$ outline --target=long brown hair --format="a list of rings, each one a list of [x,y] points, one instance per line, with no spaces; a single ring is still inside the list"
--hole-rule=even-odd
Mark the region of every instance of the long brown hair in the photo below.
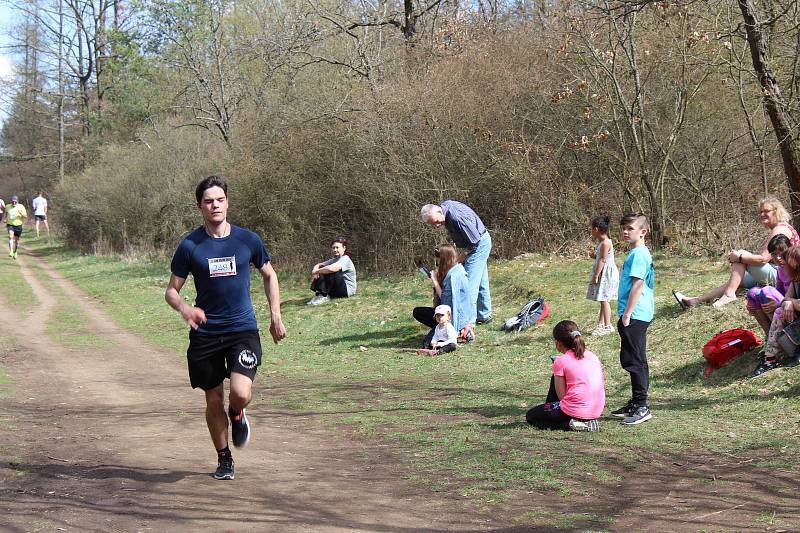
[[[573,350],[576,358],[583,359],[586,346],[575,322],[567,320],[563,320],[556,324],[553,330],[553,335],[554,339],[562,343],[567,348]]]
[[[437,274],[439,283],[442,283],[449,270],[456,265],[458,259],[456,249],[451,245],[443,245],[438,248],[438,265]]]
[[[800,281],[800,247],[794,246],[784,252],[784,263],[785,269],[791,280],[795,282]]]

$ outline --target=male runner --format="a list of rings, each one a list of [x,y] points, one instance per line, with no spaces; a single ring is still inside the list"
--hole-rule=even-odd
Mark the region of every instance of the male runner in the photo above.
[[[49,238],[50,235],[49,224],[47,220],[48,203],[41,190],[38,196],[32,200],[32,206],[34,211],[35,227],[37,238],[40,236],[40,222],[44,223]]]
[[[218,467],[213,476],[217,479],[234,479],[234,463],[228,443],[228,417],[231,422],[232,441],[235,447],[245,446],[249,442],[250,428],[245,409],[251,399],[251,388],[262,354],[258,329],[250,297],[249,263],[253,265],[261,275],[271,314],[270,334],[276,344],[287,335],[281,318],[279,284],[268,254],[259,236],[250,231],[230,224],[227,220],[228,201],[226,180],[220,176],[211,176],[201,181],[195,190],[197,203],[204,224],[192,232],[178,246],[171,264],[171,276],[165,296],[167,303],[178,312],[191,327],[189,334],[190,343],[187,354],[191,387],[205,390],[207,424],[218,455]],[[197,295],[195,306],[188,305],[179,294],[190,272],[193,277]],[[224,381],[227,376],[230,380],[227,417],[224,398]]]
[[[11,198],[11,204],[6,211],[6,222],[9,240],[8,239],[9,257],[16,259],[19,242],[23,229],[23,225],[28,215],[24,206],[18,203],[18,197],[14,194]]]

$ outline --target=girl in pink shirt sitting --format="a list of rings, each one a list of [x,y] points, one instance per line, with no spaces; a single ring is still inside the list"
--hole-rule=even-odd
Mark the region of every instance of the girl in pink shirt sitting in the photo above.
[[[562,355],[553,358],[553,371],[546,403],[534,407],[527,412],[526,419],[529,424],[540,429],[559,429],[577,431],[599,431],[598,419],[601,415],[605,405],[604,376],[602,364],[595,354],[587,350],[582,335],[574,322],[565,320],[558,323],[552,330],[556,348]]]

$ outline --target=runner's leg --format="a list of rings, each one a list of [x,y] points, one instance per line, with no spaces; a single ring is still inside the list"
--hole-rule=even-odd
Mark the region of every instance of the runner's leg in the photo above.
[[[252,386],[253,380],[246,376],[237,372],[232,372],[230,378],[229,406],[232,412],[237,413],[246,407],[250,403],[252,395]]]
[[[217,450],[221,450],[227,447],[228,443],[228,418],[224,406],[224,382],[212,389],[205,391],[206,405],[206,419],[210,434],[214,445]]]

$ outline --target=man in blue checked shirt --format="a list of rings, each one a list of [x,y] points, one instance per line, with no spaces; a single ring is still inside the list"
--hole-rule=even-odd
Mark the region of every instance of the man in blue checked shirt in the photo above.
[[[437,228],[444,226],[447,230],[452,241],[467,254],[463,264],[468,276],[470,296],[475,304],[476,316],[469,322],[479,324],[488,323],[492,318],[492,310],[487,262],[492,248],[491,236],[482,221],[472,208],[463,203],[453,200],[445,200],[441,205],[427,204],[421,208],[421,217],[423,222]]]

